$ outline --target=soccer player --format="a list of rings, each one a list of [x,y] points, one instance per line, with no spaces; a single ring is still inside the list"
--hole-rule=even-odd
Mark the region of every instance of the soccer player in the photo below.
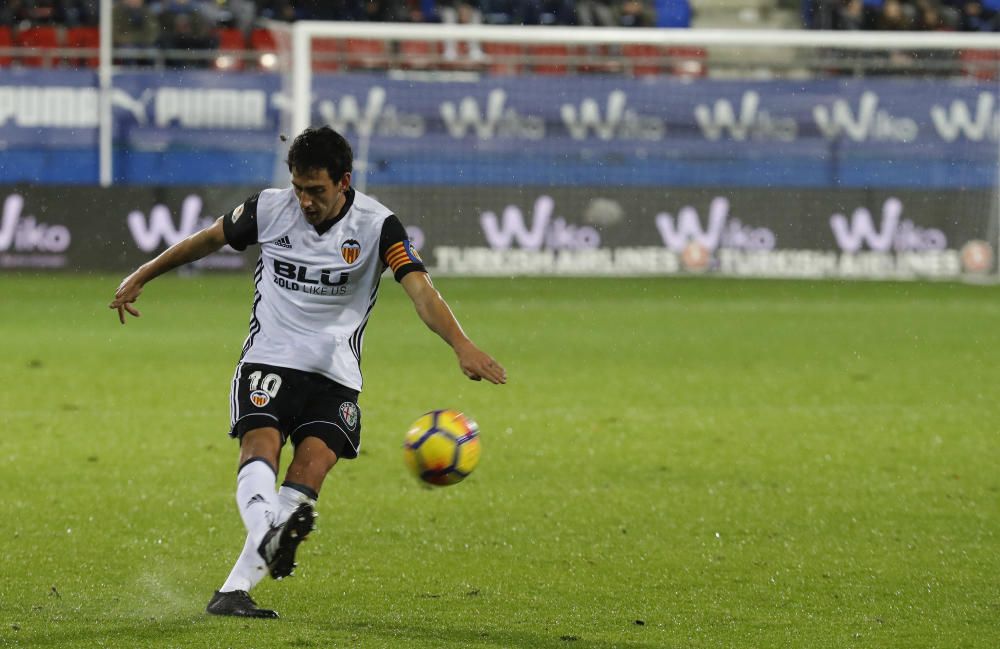
[[[374,305],[382,272],[388,268],[412,301],[420,318],[453,348],[460,368],[471,380],[506,383],[506,370],[466,336],[444,299],[435,288],[398,218],[386,207],[351,187],[353,153],[347,140],[326,126],[304,130],[293,142],[287,155],[292,187],[266,190],[254,195],[204,229],[173,245],[122,280],[110,305],[124,325],[127,315],[141,315],[134,305],[147,282],[166,272],[214,253],[227,244],[240,251],[255,243],[261,250],[254,274],[255,289],[249,329],[231,386],[231,435],[241,442],[235,499],[248,536],[231,573],[206,606],[210,614],[250,617],[277,618],[277,612],[257,606],[248,593],[267,574],[278,580],[293,574],[297,546],[314,529],[315,505],[325,477],[339,459],[357,458],[361,434],[361,415],[357,402],[362,385],[360,362],[364,331]],[[275,489],[281,449],[290,439],[295,451],[280,488]]]

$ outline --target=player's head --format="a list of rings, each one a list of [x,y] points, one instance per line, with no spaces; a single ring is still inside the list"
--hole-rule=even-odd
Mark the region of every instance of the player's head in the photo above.
[[[352,172],[353,155],[351,147],[345,138],[327,125],[316,128],[307,128],[295,138],[288,152],[287,164],[291,173],[326,169],[330,178],[336,182],[346,174]]]
[[[302,212],[307,221],[315,225],[335,216],[345,203],[344,197],[350,186],[352,163],[352,152],[349,144],[340,134],[328,127],[307,129],[297,136],[289,149],[287,163],[292,176],[292,184]]]

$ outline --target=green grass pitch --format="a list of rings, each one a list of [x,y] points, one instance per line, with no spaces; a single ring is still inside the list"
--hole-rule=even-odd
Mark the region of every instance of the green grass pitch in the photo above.
[[[470,382],[459,372],[452,353],[421,324],[401,289],[387,278],[366,336],[363,456],[334,468],[319,501],[319,529],[300,550],[300,568],[291,580],[262,582],[253,595],[282,614],[280,621],[221,620],[202,613],[244,542],[233,498],[237,448],[227,435],[229,381],[246,332],[251,292],[249,276],[164,277],[148,285],[139,306],[144,315],[122,327],[107,306],[120,277],[0,276],[0,419],[1,514],[0,647],[485,648],[990,648],[1000,646],[1000,363],[1000,287],[947,284],[828,283],[661,279],[440,279],[436,282],[472,337],[506,365],[511,382],[500,387]],[[427,409],[462,408],[482,425],[483,461],[464,484],[437,490],[422,487],[404,470],[400,442],[409,423]]]

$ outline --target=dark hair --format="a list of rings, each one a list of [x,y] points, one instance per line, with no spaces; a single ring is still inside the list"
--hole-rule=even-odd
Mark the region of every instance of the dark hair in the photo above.
[[[290,172],[298,171],[302,172],[315,169],[326,169],[331,179],[336,182],[346,173],[352,171],[353,153],[350,145],[344,137],[328,126],[315,128],[307,128],[295,138],[288,151],[287,163]]]

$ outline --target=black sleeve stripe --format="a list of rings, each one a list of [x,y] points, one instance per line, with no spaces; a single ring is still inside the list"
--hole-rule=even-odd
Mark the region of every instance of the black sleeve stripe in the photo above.
[[[416,251],[411,247],[406,230],[396,215],[391,214],[383,222],[379,246],[379,256],[384,266],[392,269],[395,280],[399,283],[406,274],[414,271],[427,272]]]
[[[223,223],[224,233],[228,244],[235,249],[240,251],[244,250],[250,245],[258,243],[258,235],[257,212],[259,193],[252,196],[225,215]]]
[[[422,272],[427,273],[426,267],[422,264],[416,263],[408,263],[397,269],[394,274],[394,279],[399,282],[408,274],[412,272]]]
[[[380,235],[379,250],[379,255],[385,265],[389,266],[386,256],[390,247],[397,243],[407,239],[407,235],[404,227],[396,215],[390,214],[383,222]]]

